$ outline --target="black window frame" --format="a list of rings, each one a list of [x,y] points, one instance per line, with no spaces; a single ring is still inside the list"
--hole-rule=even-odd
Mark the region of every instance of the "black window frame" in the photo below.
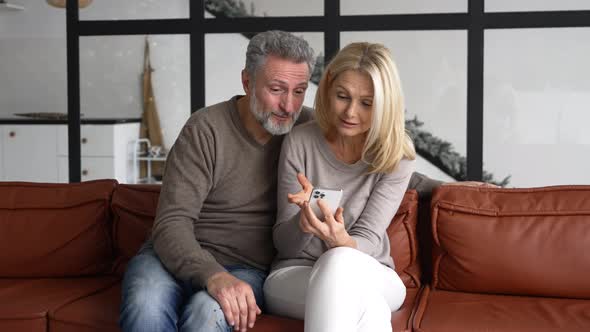
[[[81,182],[80,107],[80,80],[79,41],[82,36],[97,36],[164,34],[184,34],[190,36],[190,51],[191,113],[205,106],[205,35],[209,33],[230,33],[257,32],[274,29],[296,32],[324,32],[324,52],[327,60],[337,52],[340,46],[340,33],[350,31],[448,30],[462,30],[467,31],[467,148],[467,180],[482,181],[483,169],[483,131],[484,65],[484,31],[490,29],[559,28],[568,27],[590,27],[590,10],[572,11],[484,12],[484,0],[469,0],[467,13],[364,15],[340,16],[340,0],[324,0],[324,16],[273,17],[204,18],[205,0],[186,0],[190,3],[189,17],[180,19],[108,20],[79,21],[78,1],[68,1],[66,8],[67,52],[67,63],[69,178],[70,182]]]

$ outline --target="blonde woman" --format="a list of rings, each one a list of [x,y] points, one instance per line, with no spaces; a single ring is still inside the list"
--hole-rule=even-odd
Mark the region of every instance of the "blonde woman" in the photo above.
[[[273,230],[273,240],[278,253],[264,287],[267,308],[271,313],[305,320],[305,331],[391,331],[391,313],[402,305],[406,293],[404,285],[394,270],[386,229],[397,210],[408,185],[414,167],[415,151],[404,125],[404,103],[398,72],[388,49],[381,44],[353,43],[343,48],[328,65],[320,82],[315,102],[315,121],[298,126],[284,139],[279,163],[277,220]],[[324,215],[321,219],[314,214],[308,202],[313,187],[344,189],[340,206],[333,215],[322,200],[318,201]]]

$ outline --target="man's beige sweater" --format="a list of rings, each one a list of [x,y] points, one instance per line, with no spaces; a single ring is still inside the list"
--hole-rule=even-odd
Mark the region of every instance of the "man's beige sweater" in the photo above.
[[[152,233],[155,251],[167,269],[179,280],[189,280],[197,287],[205,286],[207,280],[213,273],[225,271],[223,265],[241,264],[267,271],[275,253],[272,241],[272,226],[275,222],[276,206],[277,167],[283,136],[275,136],[265,145],[258,144],[248,133],[241,120],[235,98],[206,108],[194,113],[182,129],[167,158],[157,213]],[[311,118],[311,110],[304,109],[298,121],[303,123]]]

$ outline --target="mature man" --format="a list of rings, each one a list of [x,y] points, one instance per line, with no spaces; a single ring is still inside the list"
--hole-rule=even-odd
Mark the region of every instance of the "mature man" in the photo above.
[[[311,110],[302,107],[313,64],[313,53],[306,41],[289,33],[278,31],[270,31],[256,35],[248,45],[245,68],[242,72],[242,80],[245,96],[236,96],[225,102],[198,110],[186,123],[168,156],[157,214],[151,238],[130,262],[123,282],[120,324],[124,331],[230,331],[234,329],[244,331],[252,327],[263,306],[262,287],[273,256],[272,231],[276,209],[277,164],[283,135],[289,132],[293,125],[310,119]]]
[[[123,283],[123,301],[121,309],[120,325],[124,331],[227,331],[233,328],[244,331],[253,325],[263,303],[262,285],[274,253],[271,233],[276,207],[276,170],[283,134],[287,133],[297,121],[307,121],[310,117],[310,110],[301,111],[313,63],[313,52],[306,41],[287,32],[269,31],[258,35],[251,39],[246,56],[246,66],[242,73],[242,82],[246,95],[234,97],[228,101],[199,110],[186,123],[168,156],[157,214],[151,238],[129,264]]]

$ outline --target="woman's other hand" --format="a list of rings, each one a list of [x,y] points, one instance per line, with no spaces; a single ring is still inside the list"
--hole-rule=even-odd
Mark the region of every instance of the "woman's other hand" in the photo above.
[[[303,173],[297,173],[297,178],[302,188],[302,190],[294,194],[287,194],[289,202],[297,205],[301,208],[305,202],[309,201],[310,196],[313,189],[313,186]]]

